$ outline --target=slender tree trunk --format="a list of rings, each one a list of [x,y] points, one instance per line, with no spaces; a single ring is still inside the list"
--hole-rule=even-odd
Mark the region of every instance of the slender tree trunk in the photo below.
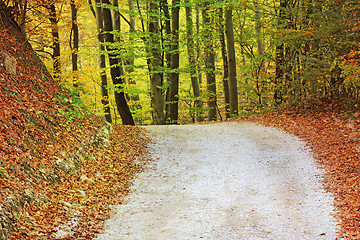
[[[171,40],[170,67],[171,71],[170,76],[169,99],[169,110],[168,119],[169,123],[173,124],[177,124],[178,120],[178,111],[179,99],[178,95],[179,93],[179,70],[178,72],[179,64],[179,20],[180,0],[173,0],[172,5],[171,16],[172,20],[171,24],[172,24]]]
[[[78,10],[74,0],[70,0],[71,10],[71,17],[72,25],[71,32],[72,40],[70,38],[70,42],[72,61],[73,81],[73,86],[78,89],[78,78],[77,74],[78,68],[78,59],[79,39],[79,30],[77,22],[77,12]],[[71,40],[72,41],[72,45],[71,42]],[[80,92],[76,93],[79,94],[79,93]]]
[[[262,35],[262,31],[261,20],[260,15],[259,4],[257,0],[253,0],[253,3],[255,11],[255,27],[256,37],[258,52],[259,55],[263,56],[264,52],[264,47]],[[263,64],[263,60],[262,63],[260,64]]]
[[[54,74],[53,72],[54,79],[59,80],[59,78],[61,74],[61,70],[60,51],[59,30],[58,24],[58,20],[56,12],[55,4],[51,4],[49,7],[50,15],[49,19],[51,23],[52,30],[53,46],[53,52],[52,56],[53,60],[53,68]]]
[[[130,13],[129,14],[129,20],[130,24],[129,33],[129,40],[132,45],[133,43],[133,38],[132,36],[134,32],[135,34],[136,20],[136,15],[134,11],[135,11],[133,4],[133,0],[128,0],[128,5]],[[126,70],[129,74],[128,83],[134,85],[136,85],[136,81],[132,78],[132,74],[134,73],[134,63],[135,65],[134,58],[134,51],[132,47],[131,46],[129,51],[130,53],[127,59],[126,64]],[[136,102],[136,104],[132,106],[138,109],[141,109],[141,105],[139,102],[140,99],[138,94],[130,94],[130,99],[135,102]]]
[[[234,116],[238,116],[238,92],[237,88],[236,67],[236,58],[234,42],[233,24],[232,17],[232,10],[229,6],[225,11],[225,30],[227,42],[227,48],[229,64],[229,87],[230,109],[230,114]]]
[[[151,58],[147,60],[150,72],[150,92],[152,111],[153,124],[158,125],[165,124],[164,110],[163,85],[163,77],[159,70],[162,66],[161,57],[161,51],[160,34],[158,10],[159,10],[159,0],[149,0],[149,15],[148,26],[149,36],[148,45],[149,51]]]
[[[200,64],[199,65],[200,60],[201,50],[199,37],[196,37],[196,49],[197,55],[196,55],[197,69],[199,85],[202,86],[202,77],[203,77]],[[200,36],[200,23],[201,25],[200,15],[199,6],[197,6],[195,7],[196,11],[196,31],[196,36]]]
[[[168,4],[167,0],[159,0],[160,8],[163,14],[164,19],[163,20],[165,24],[164,29],[160,29],[160,31],[164,30],[164,34],[161,39],[163,49],[169,49],[170,47],[171,27],[171,18]],[[162,59],[166,59],[164,60],[166,61],[163,60],[163,65],[170,69],[171,63],[171,57],[169,53],[169,51],[164,51],[163,54]]]
[[[227,51],[224,30],[225,32],[223,19],[224,19],[223,13],[223,9],[221,7],[219,10],[219,24],[218,22],[219,30],[219,36],[221,48],[222,57],[223,61],[223,84],[225,103],[225,111],[226,119],[230,118],[230,102],[228,74],[229,76],[229,68]]]
[[[118,34],[114,34],[114,41],[117,42],[121,43],[122,40],[120,35],[121,31],[121,17],[119,9],[119,5],[118,0],[113,0],[113,7],[114,7],[111,12],[112,12],[113,27],[114,31]],[[127,80],[126,80],[124,72],[125,72],[124,67],[125,64],[126,66],[126,61],[123,59],[119,57],[117,58],[119,69],[120,67],[120,72],[123,73],[124,78],[123,79],[124,84],[127,84]],[[130,101],[131,99],[130,95],[129,93],[125,93],[126,100]],[[122,46],[122,50],[124,50],[123,48]]]
[[[275,66],[276,64],[275,71],[275,80],[274,85],[275,83],[274,96],[274,100],[276,104],[280,104],[283,100],[283,98],[281,88],[280,86],[282,82],[284,75],[283,63],[284,59],[284,44],[280,44],[276,46],[275,54],[276,52]]]
[[[284,79],[284,60],[285,62],[284,55],[285,55],[284,48],[285,47],[283,43],[279,43],[276,47],[275,54],[276,54],[275,65],[275,79],[274,86],[275,84],[274,95],[274,100],[276,104],[280,104],[283,100],[283,93],[281,87],[281,85]],[[282,28],[286,20],[285,15],[285,9],[287,6],[287,0],[280,0],[280,6],[278,16],[278,28]]]
[[[114,30],[118,31],[119,34],[121,31],[121,22],[120,15],[118,7],[118,0],[113,0],[113,2],[114,10],[112,11],[113,15],[112,13],[113,19],[112,17],[113,22],[113,26]],[[119,35],[114,35],[114,39],[116,42],[120,42],[120,38]]]
[[[190,2],[189,0],[185,0],[186,18],[186,28],[187,34],[186,34],[189,63],[190,75],[193,91],[193,93],[195,97],[196,98],[194,103],[195,105],[195,111],[197,122],[204,121],[204,120],[202,112],[203,110],[202,101],[200,98],[200,90],[197,72],[196,55],[195,51],[196,47],[194,41],[193,27],[192,14],[192,7],[190,6]]]
[[[216,86],[215,65],[215,53],[213,39],[213,32],[210,25],[210,19],[208,6],[210,2],[205,2],[204,10],[202,11],[203,17],[204,36],[205,56],[205,67],[207,83],[208,101],[208,109],[209,107],[208,115],[208,120],[211,121],[216,120],[217,106]]]
[[[112,123],[109,100],[108,88],[106,70],[105,72],[106,64],[106,57],[104,53],[105,52],[103,31],[103,23],[102,8],[98,5],[100,2],[100,0],[96,0],[96,9],[95,7],[96,15],[96,20],[98,32],[99,48],[100,51],[99,56],[100,77],[101,79],[101,91],[102,97],[101,101],[104,109],[105,118],[107,122]]]
[[[161,12],[163,13],[162,18],[160,21],[161,42],[162,52],[162,61],[163,67],[169,70],[171,69],[171,51],[170,53],[171,45],[171,38],[172,34],[171,29],[171,17],[169,8],[168,4],[168,0],[159,0]],[[167,82],[163,85],[167,85],[165,100],[165,119],[167,122],[170,118],[169,113],[170,115],[170,81],[171,75],[169,71],[167,71],[163,73],[163,79]]]
[[[124,74],[119,66],[118,56],[117,56],[110,50],[114,50],[107,44],[106,48],[108,52],[110,65],[111,66],[110,71],[112,79],[115,89],[115,99],[118,111],[121,117],[123,125],[135,125],[134,121],[132,116],[128,105],[125,98],[125,94],[122,89],[123,87],[120,85],[124,84]],[[111,44],[115,42],[113,34],[109,33],[113,30],[111,11],[107,8],[103,8],[103,15],[105,35],[104,35],[106,43]],[[109,0],[103,0],[101,3],[110,4]]]
[[[310,64],[306,61],[301,61],[301,67],[302,69],[301,74],[303,82],[302,81],[303,86],[307,86],[304,89],[304,97],[307,97],[312,90],[313,90],[311,86],[314,84],[311,84],[306,75],[308,75],[306,73],[310,67]],[[304,27],[310,27],[312,23],[311,15],[312,16],[314,9],[313,0],[308,0],[310,1],[303,2],[306,13],[304,20]],[[303,55],[307,57],[311,55],[311,44],[314,42],[310,39],[305,42],[303,51]]]
[[[259,100],[259,105],[263,104],[262,103],[261,97],[262,99],[262,78],[265,72],[264,51],[264,47],[262,33],[261,19],[260,18],[259,4],[257,0],[253,0],[254,9],[255,17],[255,29],[257,44],[257,51],[260,58],[260,63],[258,64],[258,68],[255,74],[256,82],[257,93]]]

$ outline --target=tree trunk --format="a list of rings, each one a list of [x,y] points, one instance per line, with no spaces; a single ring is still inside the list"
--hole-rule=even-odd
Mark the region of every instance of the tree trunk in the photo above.
[[[257,46],[258,50],[258,54],[262,56],[264,53],[264,46],[262,36],[262,29],[260,15],[259,4],[257,0],[253,0],[254,9],[255,13],[255,27]],[[263,61],[260,63],[263,64]]]
[[[52,56],[53,62],[53,76],[55,80],[59,80],[61,74],[61,70],[60,51],[59,30],[58,24],[58,20],[56,12],[55,4],[51,4],[48,9],[50,11],[50,15],[49,19],[51,23],[52,30],[53,46],[53,52]]]
[[[261,97],[262,99],[262,95],[263,81],[262,79],[265,72],[264,51],[264,47],[262,33],[261,19],[260,18],[259,4],[257,0],[253,0],[254,9],[255,17],[255,29],[257,45],[257,51],[260,59],[260,63],[257,66],[257,70],[255,74],[256,84],[256,90],[258,97],[259,101],[258,102],[260,106],[262,103]]]
[[[113,27],[116,32],[117,30],[119,34],[121,31],[121,24],[120,15],[118,7],[118,0],[113,0],[113,2],[114,10],[112,11],[113,21]],[[119,35],[114,35],[114,39],[116,42],[120,42],[121,41]]]
[[[77,12],[78,10],[74,0],[70,0],[71,10],[71,17],[72,25],[71,32],[72,40],[70,36],[70,42],[72,61],[73,81],[73,86],[78,89],[78,78],[77,74],[78,68],[78,58],[79,38],[79,30],[77,22]],[[71,42],[71,40],[72,41],[72,45]],[[79,92],[76,93],[79,94]]]
[[[202,80],[203,75],[202,74],[201,67],[199,63],[200,63],[200,59],[201,51],[200,41],[199,37],[196,37],[196,51],[197,55],[196,56],[197,68],[196,70],[198,74],[198,79],[200,87],[201,86],[203,81]],[[199,7],[197,6],[194,8],[196,9],[195,13],[196,17],[196,36],[200,36],[200,24],[201,24]]]
[[[230,102],[228,74],[229,76],[229,69],[227,51],[225,40],[224,28],[224,24],[223,20],[224,18],[223,14],[223,10],[221,7],[219,10],[219,20],[220,22],[218,23],[219,29],[219,36],[221,48],[221,52],[223,61],[223,87],[225,102],[225,111],[226,119],[230,118]]]
[[[147,60],[150,72],[150,92],[152,112],[153,124],[158,125],[165,124],[164,110],[163,85],[163,77],[160,71],[161,66],[162,68],[161,55],[160,33],[158,12],[159,6],[159,0],[149,0],[149,11],[148,30],[149,32],[148,47],[151,58]]]
[[[99,48],[100,51],[99,58],[100,75],[101,79],[101,91],[102,97],[101,101],[103,105],[104,109],[105,118],[107,122],[112,123],[111,113],[110,110],[109,99],[108,88],[106,70],[105,72],[106,64],[106,57],[104,53],[105,52],[105,48],[103,44],[104,42],[104,37],[102,32],[103,30],[103,23],[102,8],[97,4],[101,1],[100,0],[96,0],[96,20],[98,32]]]
[[[227,48],[229,64],[229,87],[230,109],[230,113],[233,117],[238,115],[238,92],[237,88],[236,67],[236,58],[234,42],[233,24],[232,17],[232,10],[229,6],[225,11],[225,30],[227,42]]]
[[[193,91],[193,93],[195,97],[196,98],[194,103],[195,105],[195,112],[198,123],[199,122],[204,120],[202,112],[203,110],[202,101],[200,98],[200,90],[199,83],[197,75],[197,70],[196,57],[195,53],[196,47],[194,41],[193,27],[192,14],[192,9],[190,5],[190,1],[189,0],[185,0],[186,10],[186,27],[187,35],[186,33],[187,42],[187,46],[189,62],[190,75]]]
[[[129,14],[129,20],[130,24],[129,33],[129,41],[132,45],[133,43],[133,39],[132,34],[135,33],[135,29],[136,17],[135,10],[133,4],[133,0],[128,0],[128,5],[130,13]],[[132,75],[135,70],[134,69],[134,51],[132,47],[130,47],[129,51],[130,53],[125,62],[126,62],[126,66],[125,70],[129,73],[128,83],[134,85],[136,85],[136,81],[132,78]],[[142,106],[139,102],[140,99],[138,94],[131,94],[129,95],[131,100],[137,104],[131,106],[132,108],[141,109]]]
[[[159,0],[160,8],[163,14],[164,19],[163,20],[165,24],[164,29],[161,30],[159,25],[159,31],[160,32],[164,30],[164,34],[161,35],[161,41],[163,49],[169,49],[170,47],[171,26],[171,18],[167,0]],[[170,69],[171,59],[171,55],[170,57],[169,51],[163,51],[162,55],[163,65]],[[161,23],[161,28],[164,26]]]
[[[216,86],[215,65],[215,53],[213,41],[213,32],[210,25],[210,19],[208,11],[209,11],[208,7],[209,3],[205,1],[204,8],[206,8],[202,11],[203,19],[204,34],[205,58],[205,67],[207,83],[208,101],[208,106],[209,110],[208,113],[208,120],[211,121],[216,120],[217,106]]]
[[[122,89],[123,87],[120,85],[124,84],[124,74],[121,69],[119,65],[118,56],[113,53],[110,45],[114,43],[114,36],[110,33],[113,29],[112,21],[111,12],[108,8],[103,8],[103,15],[105,35],[105,42],[109,44],[106,45],[106,50],[108,51],[110,66],[111,66],[110,71],[115,90],[114,91],[117,108],[122,120],[123,125],[135,125],[134,121],[132,116],[128,105],[125,98],[125,95]],[[101,3],[110,4],[109,0],[103,0]]]
[[[276,104],[280,104],[283,100],[283,93],[281,87],[284,77],[284,60],[285,55],[284,48],[285,47],[283,43],[279,43],[276,47],[275,54],[276,54],[275,65],[275,73],[274,100]],[[279,18],[278,23],[278,28],[282,28],[286,20],[285,13],[285,9],[287,6],[287,0],[280,0],[280,5],[278,17]]]
[[[170,124],[177,124],[178,120],[178,114],[179,96],[178,98],[179,90],[179,70],[178,72],[179,64],[179,20],[180,0],[173,0],[172,4],[171,17],[172,19],[171,26],[172,24],[171,39],[170,67],[171,71],[170,75],[169,98],[169,109],[168,120]]]
[[[160,3],[160,9],[163,15],[162,16],[163,19],[160,20],[160,26],[162,54],[162,64],[165,70],[165,68],[170,71],[171,65],[171,51],[170,53],[171,45],[171,38],[172,34],[171,29],[171,18],[168,4],[168,0],[160,0],[159,5]],[[167,81],[168,82],[163,85],[168,85],[167,90],[166,88],[165,105],[165,120],[169,120],[170,108],[170,81],[171,75],[169,71],[165,71],[164,73],[163,71],[163,79]]]

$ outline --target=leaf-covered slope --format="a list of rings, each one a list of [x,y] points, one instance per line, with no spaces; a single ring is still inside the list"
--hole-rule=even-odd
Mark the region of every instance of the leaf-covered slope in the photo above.
[[[128,193],[134,174],[140,170],[148,140],[140,129],[135,127],[111,126],[98,117],[88,113],[69,97],[51,77],[35,53],[25,39],[16,23],[10,19],[10,13],[0,7],[0,203],[0,239],[85,239],[92,239],[101,229],[103,221],[109,216],[110,210],[109,204],[119,203],[122,197]]]
[[[6,9],[0,7],[0,240],[8,237],[11,231],[17,230],[14,223],[24,216],[25,211],[33,207],[41,207],[51,200],[45,189],[62,182],[66,182],[69,174],[73,174],[80,169],[80,165],[84,162],[89,150],[84,148],[94,142],[92,138],[98,138],[97,134],[102,124],[101,119],[83,113],[81,109],[70,103],[68,96],[61,89],[58,83],[53,80],[21,32],[18,26],[11,18],[11,13]]]

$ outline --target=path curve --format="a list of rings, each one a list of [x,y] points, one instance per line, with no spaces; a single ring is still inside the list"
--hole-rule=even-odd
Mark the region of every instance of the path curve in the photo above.
[[[144,172],[140,173],[134,183],[134,191],[125,200],[125,204],[114,207],[115,215],[106,222],[106,230],[97,239],[152,239],[156,240],[185,239],[297,239],[335,239],[337,227],[333,214],[332,196],[323,191],[318,177],[322,172],[316,166],[304,143],[295,137],[278,130],[251,123],[238,123],[230,122],[201,125],[161,126],[150,126],[146,127],[155,144],[152,151],[154,160]]]

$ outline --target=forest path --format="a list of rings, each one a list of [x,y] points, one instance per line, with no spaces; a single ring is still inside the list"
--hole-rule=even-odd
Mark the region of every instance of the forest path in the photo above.
[[[152,154],[154,160],[134,181],[134,191],[125,200],[125,204],[115,206],[115,214],[106,223],[105,232],[97,239],[152,239],[156,240],[167,239],[282,239],[335,239],[337,228],[333,214],[332,197],[323,190],[318,177],[322,172],[316,166],[304,143],[295,137],[278,130],[251,123],[237,123],[230,122],[203,125],[159,126],[150,126],[146,127],[154,143]]]

